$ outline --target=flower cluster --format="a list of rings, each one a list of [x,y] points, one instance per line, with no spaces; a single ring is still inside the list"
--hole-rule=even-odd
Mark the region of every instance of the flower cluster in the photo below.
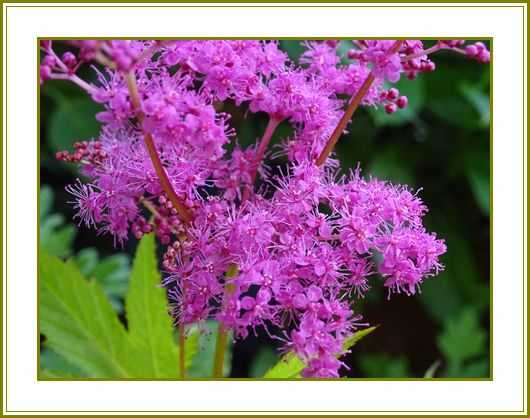
[[[76,143],[74,152],[60,151],[57,158],[78,164],[91,183],[70,185],[79,222],[112,234],[118,243],[153,231],[166,248],[162,263],[176,321],[183,326],[214,318],[241,339],[260,326],[284,344],[284,350],[294,352],[307,363],[303,376],[338,377],[345,341],[363,322],[353,308],[355,297],[363,297],[378,275],[390,293],[416,294],[424,278],[435,275],[443,268],[438,258],[447,250],[443,240],[425,230],[421,221],[428,209],[411,189],[361,175],[360,170],[342,175],[331,150],[357,106],[382,106],[388,114],[406,107],[409,99],[392,86],[404,73],[409,79],[436,69],[428,54],[447,48],[482,62],[490,60],[484,44],[464,45],[464,41],[441,41],[426,49],[421,41],[356,40],[343,56],[337,40],[303,42],[305,49],[298,62],[291,61],[275,41],[197,41],[72,41],[72,52],[57,56],[50,41],[42,43],[41,80],[64,79],[74,82],[105,108],[96,117],[103,125],[98,139]],[[243,149],[237,143],[237,132],[230,125],[230,115],[222,111],[226,104],[266,115],[269,121],[260,143]],[[282,153],[288,164],[279,171],[268,170],[264,162],[268,145],[278,124],[291,124],[293,135],[283,139]],[[97,84],[85,82],[75,73],[81,64],[96,62]],[[261,187],[254,191],[255,178],[260,177]]]

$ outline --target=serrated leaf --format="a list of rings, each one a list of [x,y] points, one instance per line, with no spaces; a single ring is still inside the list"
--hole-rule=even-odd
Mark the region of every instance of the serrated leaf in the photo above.
[[[82,250],[75,256],[75,260],[81,271],[88,278],[97,280],[102,286],[106,294],[110,299],[111,303],[117,312],[121,313],[123,310],[123,305],[122,300],[127,292],[130,272],[130,259],[128,255],[124,254],[118,254],[107,257],[99,261],[99,254],[95,248],[87,248]]]
[[[99,285],[94,281],[89,282],[85,280],[73,262],[66,263],[41,251],[39,266],[40,306],[40,330],[46,337],[46,344],[72,364],[83,370],[88,375],[94,377],[129,377],[135,375],[135,358],[138,353],[133,350],[129,343],[125,329],[118,319]]]
[[[258,352],[252,362],[250,367],[249,376],[253,378],[257,378],[261,377],[272,367],[277,363],[277,355],[276,351],[271,347],[267,346],[263,346]]]
[[[375,378],[398,378],[410,376],[409,367],[407,359],[403,356],[393,357],[386,353],[369,353],[361,356],[359,360],[359,366],[365,376]]]
[[[453,364],[453,368],[458,368],[463,362],[483,353],[485,349],[486,337],[486,333],[479,325],[477,313],[471,309],[467,309],[462,311],[460,315],[453,319],[449,319],[445,322],[444,331],[438,338],[438,346],[449,362]]]
[[[489,215],[490,207],[490,189],[489,156],[487,153],[479,153],[475,152],[470,154],[467,160],[466,174],[473,194],[478,205],[485,215]]]
[[[282,378],[298,378],[303,369],[306,367],[305,363],[297,356],[293,353],[289,352],[273,367],[267,371],[263,377],[266,378],[273,378],[277,379]],[[378,327],[374,326],[358,331],[348,338],[344,343],[344,350],[348,350],[363,338],[373,332]]]
[[[109,296],[117,297],[123,297],[127,291],[130,271],[130,262],[129,257],[125,254],[116,254],[102,259],[94,268],[91,273],[102,285]]]
[[[145,369],[149,371],[149,376],[154,378],[175,376],[175,369],[178,365],[178,352],[173,340],[173,330],[170,317],[167,308],[167,300],[165,291],[161,286],[161,280],[157,265],[154,234],[149,234],[144,236],[140,242],[134,259],[130,282],[129,291],[126,298],[126,306],[129,334],[130,338],[145,350]]]
[[[52,189],[48,186],[44,186],[40,187],[39,204],[39,246],[50,254],[62,257],[68,256],[71,252],[73,241],[76,235],[76,228],[72,225],[64,225],[65,221],[64,217],[60,214],[54,214],[50,213],[53,205],[53,198],[54,194]]]
[[[490,120],[490,103],[489,96],[482,92],[478,87],[474,86],[465,83],[460,86],[460,90],[465,98],[469,101],[476,111],[480,117],[479,123],[481,127],[485,127],[489,126]]]
[[[470,240],[465,237],[465,229],[461,226],[457,230],[459,218],[451,216],[451,212],[446,212],[445,218],[440,216],[432,227],[438,234],[446,240],[448,251],[442,258],[442,262],[446,265],[446,269],[438,276],[430,280],[426,280],[422,287],[422,292],[417,297],[427,311],[437,321],[442,325],[448,318],[457,316],[463,306],[473,306],[480,315],[489,309],[489,285],[481,281],[476,258],[473,254],[473,250]]]
[[[212,376],[215,348],[218,331],[218,324],[216,321],[208,320],[201,324],[201,329],[192,332],[197,332],[198,340],[198,349],[188,370],[188,375],[191,377],[198,377],[203,378]],[[223,376],[227,376],[229,373],[231,368],[232,354],[232,339],[229,333],[227,347],[225,352],[223,370]]]
[[[78,98],[58,102],[58,107],[51,115],[49,126],[48,135],[50,142],[53,151],[70,150],[74,142],[81,140],[88,140],[97,136],[100,128],[99,124],[95,118],[95,114],[101,110],[101,106],[91,100],[87,97],[83,96]]]
[[[40,352],[40,364],[41,372],[45,371],[48,377],[60,377],[64,378],[73,376],[82,377],[86,376],[79,368],[69,362],[53,350],[44,345]]]
[[[468,377],[472,378],[483,377],[487,377],[489,369],[489,365],[487,359],[481,359],[483,360],[478,360],[467,365],[462,368],[459,373],[458,377]]]
[[[65,220],[63,216],[59,214],[46,215],[41,221],[40,219],[40,247],[50,254],[62,257],[68,256],[71,252],[71,248],[77,231],[73,225],[64,225]]]
[[[200,335],[197,329],[193,329],[187,334],[185,348],[186,346],[185,357],[185,365],[187,370],[192,364],[194,358],[198,352],[199,348],[199,341]]]
[[[53,192],[50,186],[43,186],[40,188],[39,205],[40,203],[39,210],[39,215],[41,219],[50,212],[53,204]]]
[[[291,352],[285,354],[279,362],[265,373],[264,378],[297,378],[306,366],[305,364],[298,356]]]
[[[298,61],[298,60],[302,53],[306,50],[302,44],[302,40],[280,40],[280,49],[288,54],[289,58],[293,61]]]
[[[356,344],[362,339],[373,332],[379,327],[377,326],[373,326],[358,331],[353,334],[348,338],[346,340],[344,344],[344,349],[347,350],[354,346]]]
[[[163,378],[180,377],[178,362],[178,348],[172,340],[173,330],[167,308],[165,292],[160,286],[160,278],[156,265],[154,238],[147,235],[141,242],[138,249],[131,281],[131,291],[127,298],[129,322],[129,333],[120,323],[102,289],[96,280],[87,281],[81,274],[74,262],[65,263],[55,257],[42,252],[39,261],[40,309],[40,321],[41,331],[46,337],[45,344],[72,365],[82,370],[84,376],[100,378]],[[191,334],[187,344],[186,362],[190,363],[197,348],[197,339]],[[46,370],[48,374],[59,375],[56,370]]]
[[[85,248],[78,252],[75,258],[76,263],[82,273],[86,277],[91,277],[92,272],[97,265],[99,258],[98,251],[94,248]]]

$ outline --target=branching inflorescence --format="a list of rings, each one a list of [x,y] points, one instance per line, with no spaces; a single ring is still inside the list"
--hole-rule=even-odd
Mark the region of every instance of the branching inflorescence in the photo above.
[[[417,40],[355,40],[344,57],[338,53],[339,41],[308,41],[298,63],[291,61],[275,41],[238,40],[230,41],[70,41],[71,50],[58,57],[50,41],[42,42],[41,80],[65,79],[75,83],[106,109],[96,116],[102,124],[99,139],[77,143],[73,152],[59,151],[57,158],[78,164],[90,183],[78,182],[68,188],[74,197],[78,222],[113,235],[118,243],[153,231],[166,248],[162,263],[174,317],[184,340],[184,326],[214,317],[221,324],[215,372],[219,376],[227,330],[233,331],[235,338],[244,338],[259,326],[284,343],[284,350],[294,352],[308,365],[302,375],[310,377],[339,377],[344,340],[363,324],[361,316],[353,310],[354,300],[369,291],[371,276],[380,275],[389,293],[415,294],[424,278],[436,275],[443,267],[438,258],[447,250],[443,241],[421,225],[428,208],[411,189],[361,175],[360,169],[342,175],[332,150],[358,106],[381,106],[390,114],[407,106],[408,99],[389,86],[404,74],[410,79],[436,68],[427,55],[442,49],[452,50],[482,62],[489,62],[489,52],[481,42],[467,45],[461,40],[439,41],[427,49]],[[268,125],[257,145],[243,149],[236,143],[237,133],[230,125],[230,115],[220,111],[227,102],[268,116]],[[280,174],[273,175],[265,163],[271,139],[280,124],[290,124],[294,133],[283,141],[279,153],[288,160]],[[79,66],[96,62],[97,84],[88,83],[76,75]],[[253,183],[260,178],[259,190]]]

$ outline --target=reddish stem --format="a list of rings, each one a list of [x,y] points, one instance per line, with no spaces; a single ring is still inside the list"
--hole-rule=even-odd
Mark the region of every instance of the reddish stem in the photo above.
[[[257,172],[272,137],[277,127],[281,122],[281,120],[271,116],[268,123],[265,131],[258,147],[254,158],[253,165],[251,173],[251,179],[249,185],[246,186],[243,195],[242,202],[245,202],[250,196],[252,188],[257,176]]]
[[[432,47],[407,56],[401,57],[401,61],[404,62],[421,57],[427,55],[429,55],[443,49],[450,49],[438,43],[433,46]]]
[[[156,148],[152,135],[148,133],[144,133],[144,141],[149,155],[158,178],[163,189],[182,220],[187,223],[191,222],[193,218],[189,210],[182,202],[173,189],[170,181]],[[144,116],[141,110],[141,103],[136,82],[136,79],[133,70],[127,74],[127,83],[130,95],[131,102],[141,124],[143,120]]]
[[[357,92],[350,102],[343,116],[340,120],[317,160],[316,163],[317,166],[322,166],[333,150],[336,144],[363,98],[365,96],[375,79],[373,72],[370,73],[363,83],[361,87]]]
[[[373,70],[372,70],[367,77],[360,88],[352,98],[344,114],[334,130],[316,162],[316,166],[322,166],[325,162],[327,158],[331,153],[350,120],[374,81],[375,77]],[[388,50],[387,55],[390,55],[397,52],[400,48],[403,42],[399,40],[394,43],[394,45]]]

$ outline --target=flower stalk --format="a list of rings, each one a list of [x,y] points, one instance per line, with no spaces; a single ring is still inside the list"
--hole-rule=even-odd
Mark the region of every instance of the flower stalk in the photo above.
[[[188,209],[183,204],[173,189],[170,181],[156,149],[152,135],[144,132],[144,141],[156,173],[162,187],[171,202],[181,218],[186,223],[191,222],[192,217]],[[136,81],[136,78],[133,69],[127,74],[126,79],[131,101],[131,102],[141,125],[143,119],[143,113],[141,110],[141,102]],[[185,367],[185,327],[182,318],[178,329],[179,349],[179,363],[180,377],[184,379],[186,374]]]
[[[164,191],[178,213],[181,219],[186,223],[191,222],[193,218],[189,210],[182,202],[173,189],[170,181],[156,148],[152,135],[144,132],[144,140],[147,150],[160,183]],[[126,79],[132,105],[136,113],[138,119],[141,123],[143,120],[143,113],[141,110],[141,102],[134,72],[131,70],[127,75]]]
[[[375,79],[373,72],[371,72],[367,77],[362,85],[350,102],[344,114],[335,128],[332,134],[321,153],[316,162],[316,166],[322,166],[325,162],[327,158],[331,153],[350,120]]]
[[[228,331],[225,327],[222,322],[219,322],[214,358],[213,377],[219,378],[223,376],[224,359],[227,346]],[[239,268],[237,264],[231,262],[225,274],[226,281],[224,287],[224,298],[223,305],[226,301],[226,297],[234,293],[235,289],[234,284],[229,281],[239,274]]]
[[[228,332],[221,322],[219,324],[218,333],[216,341],[215,352],[214,357],[213,378],[219,378],[223,377],[223,370],[225,353],[227,346],[227,342]]]
[[[375,79],[374,71],[372,70],[367,77],[355,95],[351,99],[347,108],[321,153],[317,159],[316,164],[318,166],[322,166],[330,155],[349,122],[373,83]],[[404,41],[398,39],[394,44],[387,52],[387,56],[396,53],[401,47]]]
[[[273,116],[271,116],[266,127],[265,131],[256,151],[255,157],[253,163],[252,170],[250,174],[251,177],[250,182],[245,188],[243,193],[242,202],[247,201],[250,196],[251,192],[257,176],[257,172],[260,165],[264,157],[266,150],[275,131],[277,127],[281,122],[281,119],[276,118]]]

